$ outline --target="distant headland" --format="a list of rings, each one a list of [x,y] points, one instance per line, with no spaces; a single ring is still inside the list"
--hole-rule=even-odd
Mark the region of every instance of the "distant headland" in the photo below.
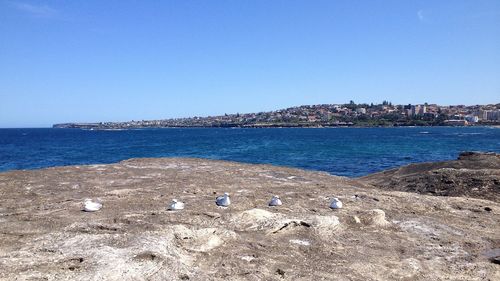
[[[457,105],[443,106],[435,104],[401,105],[394,105],[386,100],[380,104],[366,103],[359,104],[351,101],[346,104],[332,104],[304,105],[266,112],[239,114],[226,114],[218,116],[179,118],[118,122],[78,123],[71,123],[53,124],[54,128],[106,129],[168,128],[173,127],[245,127],[254,128],[277,127],[343,127],[347,126],[368,127],[417,126],[443,126],[500,125],[500,103],[485,105]]]

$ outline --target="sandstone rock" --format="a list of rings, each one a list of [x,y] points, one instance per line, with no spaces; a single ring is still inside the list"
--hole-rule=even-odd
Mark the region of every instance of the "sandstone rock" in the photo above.
[[[355,217],[356,222],[358,222],[366,226],[370,226],[383,227],[389,226],[390,224],[386,219],[384,211],[379,209],[374,209],[372,210],[362,211],[359,215]]]
[[[168,158],[164,159],[134,159],[108,165],[74,166],[28,171],[13,171],[0,174],[0,280],[334,280],[500,280],[496,249],[500,248],[500,204],[494,201],[461,197],[441,197],[378,189],[362,181],[333,176],[323,173],[263,165],[251,165],[220,161]],[[87,213],[80,211],[83,198],[96,196],[106,204],[99,212]],[[232,201],[231,208],[223,209],[214,205],[214,194],[230,192]],[[346,202],[341,212],[331,211],[327,196],[336,194]],[[171,197],[187,203],[183,212],[170,212],[164,207]],[[269,194],[282,194],[287,203],[279,208],[268,208]]]

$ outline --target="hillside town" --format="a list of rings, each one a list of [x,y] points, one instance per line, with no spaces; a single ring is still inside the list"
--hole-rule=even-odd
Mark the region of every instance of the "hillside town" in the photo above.
[[[327,127],[348,126],[369,127],[392,126],[449,126],[500,125],[500,104],[478,105],[467,106],[463,105],[442,106],[436,104],[394,105],[390,102],[385,101],[379,104],[356,104],[353,100],[346,104],[333,104],[305,105],[267,112],[226,114],[218,116],[179,118],[156,120],[148,120],[121,122],[75,123],[54,124],[54,128],[108,129],[160,128],[175,127]]]

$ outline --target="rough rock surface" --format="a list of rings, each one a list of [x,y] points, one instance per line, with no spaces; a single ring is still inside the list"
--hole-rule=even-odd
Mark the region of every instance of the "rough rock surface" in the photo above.
[[[253,165],[211,160],[166,158],[162,159],[135,159],[109,165],[70,166],[30,171],[13,171],[0,174],[0,280],[7,280],[500,280],[500,215],[500,204],[488,200],[454,197],[440,197],[376,189],[360,181],[314,172],[264,165]],[[99,197],[104,207],[96,213],[81,212],[83,199]],[[214,198],[229,191],[232,203],[228,209],[215,206]],[[172,212],[165,209],[173,197],[186,203],[185,210]],[[272,208],[266,205],[274,193],[280,195],[284,205]],[[331,197],[338,197],[343,203],[343,209],[333,210],[328,208]]]
[[[457,160],[432,163],[411,164],[406,166],[373,174],[360,178],[362,180],[382,189],[422,193],[423,194],[447,196],[464,196],[491,200],[496,202],[500,202],[500,154],[492,153],[470,152],[465,152],[460,154]]]

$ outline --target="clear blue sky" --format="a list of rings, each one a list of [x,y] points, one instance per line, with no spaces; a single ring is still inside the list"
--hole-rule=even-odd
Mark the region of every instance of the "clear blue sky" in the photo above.
[[[390,101],[397,103],[479,104],[500,102],[500,0],[471,0],[427,1],[399,0],[385,1],[329,0],[279,1],[275,0],[133,1],[66,1],[0,0],[0,127],[38,127],[63,122],[121,121],[264,111],[305,104]]]

